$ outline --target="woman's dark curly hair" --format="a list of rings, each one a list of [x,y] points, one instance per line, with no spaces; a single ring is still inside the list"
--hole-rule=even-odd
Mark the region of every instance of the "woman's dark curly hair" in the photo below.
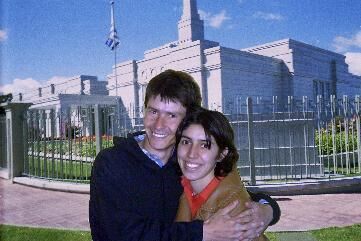
[[[177,147],[182,136],[183,131],[187,129],[191,124],[197,124],[201,125],[204,129],[209,148],[211,148],[211,136],[213,136],[220,150],[219,156],[226,148],[228,151],[227,155],[219,162],[217,162],[214,173],[216,177],[223,177],[230,173],[237,160],[239,156],[236,148],[234,142],[234,133],[232,128],[228,120],[222,113],[215,111],[208,110],[201,107],[193,107],[188,113],[178,128],[176,136],[176,145]]]

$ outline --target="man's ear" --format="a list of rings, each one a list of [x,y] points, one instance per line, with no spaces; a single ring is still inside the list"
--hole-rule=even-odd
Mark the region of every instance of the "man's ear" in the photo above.
[[[219,160],[218,158],[217,162],[221,162],[228,153],[228,148],[225,148],[219,155]]]

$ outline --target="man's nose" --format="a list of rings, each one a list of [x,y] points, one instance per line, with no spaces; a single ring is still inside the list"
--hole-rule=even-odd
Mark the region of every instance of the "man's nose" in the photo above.
[[[155,128],[160,129],[164,127],[164,123],[165,121],[163,116],[161,115],[157,116],[157,117],[155,121]]]

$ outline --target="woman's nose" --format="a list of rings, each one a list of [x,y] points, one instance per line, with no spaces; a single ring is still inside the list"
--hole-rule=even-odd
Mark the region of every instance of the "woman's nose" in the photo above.
[[[192,144],[189,148],[188,152],[188,156],[191,158],[196,158],[198,155],[198,149],[197,145]]]

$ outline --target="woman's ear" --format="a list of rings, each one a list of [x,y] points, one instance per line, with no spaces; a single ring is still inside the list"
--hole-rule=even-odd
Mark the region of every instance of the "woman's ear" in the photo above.
[[[225,148],[219,155],[219,160],[218,158],[217,162],[221,162],[228,153],[228,148]]]

